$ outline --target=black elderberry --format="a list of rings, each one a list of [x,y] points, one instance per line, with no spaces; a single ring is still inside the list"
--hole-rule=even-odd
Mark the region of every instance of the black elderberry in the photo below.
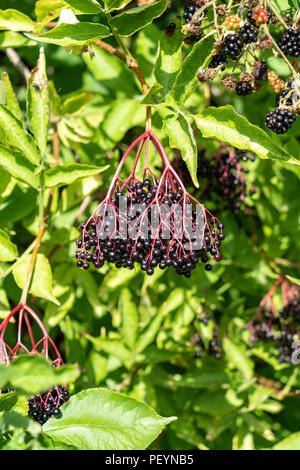
[[[69,398],[69,394],[66,387],[60,386],[54,388],[43,394],[38,394],[36,395],[28,401],[28,415],[41,424],[45,424],[46,421],[52,416],[58,418],[62,416],[61,410],[59,409]]]

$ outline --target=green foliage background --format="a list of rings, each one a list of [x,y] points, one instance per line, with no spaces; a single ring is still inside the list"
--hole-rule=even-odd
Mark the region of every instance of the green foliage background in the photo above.
[[[99,393],[99,420],[107,402],[111,407],[111,414],[118,421],[117,404],[102,388],[117,392],[150,405],[160,416],[177,417],[150,446],[160,449],[231,449],[300,448],[299,423],[300,419],[299,398],[291,393],[300,387],[299,367],[277,363],[278,354],[275,348],[258,343],[254,349],[248,349],[249,333],[243,329],[255,312],[260,301],[278,277],[272,260],[281,258],[289,262],[280,267],[286,275],[300,278],[294,263],[299,262],[300,242],[299,234],[300,120],[286,136],[268,136],[264,123],[266,112],[274,106],[274,96],[266,85],[259,93],[242,98],[228,92],[217,77],[210,96],[212,108],[205,109],[205,88],[192,79],[200,64],[205,67],[214,43],[182,47],[182,36],[167,41],[162,31],[178,13],[182,13],[182,2],[172,0],[170,9],[144,20],[144,26],[136,32],[136,22],[122,19],[114,22],[120,30],[125,23],[131,32],[119,30],[125,43],[137,60],[151,90],[144,100],[136,77],[118,58],[93,45],[94,57],[79,50],[90,38],[79,44],[76,38],[63,45],[40,43],[33,39],[32,27],[28,27],[30,37],[10,25],[5,29],[0,11],[0,72],[8,72],[24,118],[26,110],[26,82],[17,67],[13,66],[5,52],[8,47],[14,47],[22,61],[30,70],[36,65],[41,44],[45,49],[50,95],[51,121],[45,154],[46,184],[45,205],[51,186],[55,191],[48,224],[41,246],[35,273],[36,283],[27,302],[42,318],[50,334],[58,344],[66,363],[80,365],[80,375],[70,366],[68,379],[72,393],[80,393],[65,412],[70,422],[75,422],[86,409],[79,404],[85,389],[97,389],[94,394]],[[153,104],[153,130],[161,139],[171,159],[174,153],[171,147],[179,148],[196,183],[196,149],[191,126],[198,125],[197,146],[212,149],[213,138],[256,151],[262,158],[250,163],[247,178],[258,190],[249,202],[252,215],[247,217],[213,211],[225,224],[226,239],[223,245],[222,261],[209,273],[198,267],[190,279],[179,277],[170,270],[156,272],[151,279],[138,270],[128,271],[105,266],[100,270],[81,271],[75,266],[74,251],[78,225],[87,218],[103,197],[121,156],[127,147],[144,129],[145,107],[143,103]],[[17,260],[33,242],[38,230],[38,172],[34,172],[35,161],[24,163],[26,152],[22,152],[19,169],[8,164],[0,150],[0,274],[8,274],[0,279],[0,319],[4,318],[19,301],[28,259]],[[13,380],[13,375],[2,382],[11,383],[21,393],[4,398],[0,395],[0,446],[4,449],[60,448],[71,445],[84,448],[122,448],[125,429],[106,447],[104,435],[96,442],[89,439],[89,430],[82,437],[56,434],[51,419],[43,431],[26,417],[26,393],[36,391]],[[94,8],[97,2],[34,0],[0,0],[0,9],[14,8],[43,24],[55,20],[59,14],[46,16],[43,8],[53,11],[62,7]],[[210,313],[217,323],[223,342],[222,359],[218,361],[207,354],[195,360],[196,347],[190,340],[198,331],[205,342],[211,337],[213,320],[206,327],[198,321],[203,312]],[[137,428],[129,439],[128,448],[145,448],[154,440],[167,422],[160,418],[157,430],[143,441],[135,440],[143,428]],[[94,37],[103,37],[108,26],[106,15],[95,13],[78,16],[79,21],[105,25]],[[288,71],[283,61],[266,52],[266,60],[281,77],[288,78]],[[53,163],[53,136],[56,128],[61,142],[60,166],[50,169]],[[4,117],[0,129],[1,147],[12,148],[3,129]],[[190,62],[182,64],[182,52],[189,55]],[[162,33],[160,60],[156,60]],[[151,155],[153,167],[157,164],[157,156]],[[115,46],[111,36],[104,40]],[[225,122],[225,128],[213,124]],[[264,130],[262,135],[253,124]]]

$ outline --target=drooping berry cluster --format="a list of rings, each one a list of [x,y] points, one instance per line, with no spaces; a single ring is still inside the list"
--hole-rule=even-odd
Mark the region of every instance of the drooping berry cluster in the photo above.
[[[296,114],[288,109],[277,108],[268,112],[266,118],[266,124],[268,128],[277,134],[285,134],[292,126],[296,120]]]
[[[203,5],[203,1],[199,0],[200,1],[194,0],[196,1],[191,1],[186,4],[184,8],[184,11],[183,16],[186,23],[188,23],[192,20],[194,15],[199,8]]]
[[[124,156],[107,195],[89,220],[81,226],[81,234],[77,242],[76,256],[77,266],[87,270],[91,262],[97,268],[101,268],[105,262],[112,263],[118,268],[132,269],[136,263],[149,275],[153,275],[155,267],[162,269],[173,267],[178,274],[189,277],[199,262],[204,263],[207,271],[212,269],[209,259],[210,254],[218,262],[221,258],[219,248],[225,237],[223,230],[224,226],[214,217],[192,196],[188,194],[174,169],[169,163],[160,142],[151,131],[147,131],[132,144]],[[146,160],[150,141],[154,144],[163,160],[164,168],[161,179],[157,180],[147,164],[142,173],[144,178],[138,180],[135,176],[135,170],[142,150],[145,144]],[[139,145],[132,172],[125,181],[120,179],[119,173],[130,152],[138,143]]]
[[[218,331],[215,328],[212,335],[213,336],[211,340],[206,345],[199,334],[200,333],[196,333],[191,340],[192,344],[194,344],[197,348],[195,354],[195,358],[201,358],[205,353],[213,356],[217,359],[221,359],[222,355],[222,343],[219,337]],[[206,326],[211,319],[211,317],[209,314],[205,314],[198,320]]]
[[[28,305],[19,303],[3,321],[0,326],[0,363],[5,364],[8,366],[21,354],[34,355],[42,355],[47,359],[51,359],[52,365],[59,368],[63,363],[62,358],[54,342],[48,334],[44,325],[38,316]],[[50,416],[60,417],[61,415],[59,408],[69,397],[68,391],[66,386],[57,386],[45,393],[36,395],[28,401],[28,415],[43,425]],[[18,335],[16,344],[12,339],[12,337],[7,330],[13,318],[17,326]],[[43,336],[36,338],[39,330]]]
[[[204,189],[200,197],[205,201],[216,204],[220,210],[229,210],[238,215],[241,211],[246,216],[248,212],[248,206],[246,203],[246,197],[255,194],[255,188],[249,188],[245,175],[250,170],[242,165],[248,161],[255,161],[255,156],[243,150],[229,148],[227,149],[222,146],[216,155],[207,155],[205,151],[198,152],[198,166],[197,177],[201,187]],[[188,186],[192,184],[190,177],[184,162],[175,160],[174,164],[178,169],[184,180]]]
[[[29,410],[27,414],[42,425],[52,416],[59,419],[62,415],[60,408],[69,398],[68,390],[66,386],[56,386],[56,387],[43,394],[38,394],[31,398],[28,402]]]
[[[299,286],[292,284],[285,278],[280,278],[261,301],[258,311],[248,326],[251,333],[251,342],[250,346],[253,347],[256,342],[261,341],[273,342],[279,353],[278,363],[294,363],[293,359],[293,355],[296,351],[297,346],[297,342],[300,338],[300,290]],[[274,305],[273,296],[280,285],[283,302],[283,307],[277,311]]]
[[[282,51],[287,54],[291,56],[296,58],[300,56],[300,29],[296,29],[290,28],[288,30],[284,31],[283,35],[281,39],[278,44]]]

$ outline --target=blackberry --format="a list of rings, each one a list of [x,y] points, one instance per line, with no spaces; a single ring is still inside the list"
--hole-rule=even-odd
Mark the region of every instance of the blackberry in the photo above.
[[[277,134],[283,134],[287,132],[292,126],[296,119],[296,114],[286,109],[278,108],[277,109],[269,111],[266,117],[266,124],[268,128]]]
[[[257,30],[252,24],[248,23],[247,23],[240,29],[239,34],[241,39],[244,44],[248,44],[257,42],[258,38],[258,34]]]
[[[183,16],[186,23],[189,23],[192,19],[197,10],[200,9],[201,5],[201,2],[199,1],[190,1],[192,2],[188,2],[185,6]]]
[[[51,389],[47,392],[42,394],[38,394],[31,398],[28,402],[28,415],[42,425],[52,416],[60,418],[62,414],[60,408],[69,398],[69,394],[66,386],[56,386],[55,388]]]
[[[290,28],[284,32],[282,37],[278,44],[282,51],[287,54],[293,57],[299,57],[300,55],[300,29],[294,29]]]
[[[238,32],[237,34],[233,34],[227,35],[223,44],[223,46],[222,51],[225,56],[225,57],[229,57],[230,59],[235,60],[238,58],[242,51],[243,47],[243,41],[241,36]]]
[[[252,86],[251,85],[243,84],[242,82],[238,82],[236,86],[236,93],[241,96],[245,96],[251,94],[253,90]]]
[[[213,56],[210,62],[209,67],[214,69],[215,68],[220,67],[218,66],[224,65],[228,62],[227,61],[225,54],[220,53]]]

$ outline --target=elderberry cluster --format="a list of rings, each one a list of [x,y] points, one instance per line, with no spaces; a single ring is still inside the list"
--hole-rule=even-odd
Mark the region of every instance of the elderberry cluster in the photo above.
[[[252,196],[255,192],[254,188],[249,189],[245,176],[250,170],[241,164],[255,160],[255,155],[244,150],[236,149],[233,151],[221,151],[216,155],[212,156],[206,155],[205,151],[198,151],[198,163],[197,178],[204,190],[201,196],[202,200],[216,203],[221,210],[229,210],[237,215],[242,211],[245,216],[248,212],[248,207],[245,201],[247,196]],[[180,160],[178,163],[179,170],[185,183],[191,186],[192,182],[188,171],[184,162]]]
[[[300,299],[295,299],[279,310],[279,316],[274,316],[271,309],[264,310],[261,314],[260,322],[254,323],[253,341],[256,342],[260,340],[274,342],[279,352],[279,356],[278,363],[292,363],[292,355],[294,351],[293,342],[299,337],[300,307]]]
[[[69,398],[69,394],[66,386],[57,386],[56,387],[43,394],[38,394],[31,398],[28,402],[29,409],[28,411],[28,415],[41,424],[44,424],[52,415],[56,418],[60,418],[62,414],[60,408]]]
[[[207,271],[211,270],[213,265],[209,263],[210,254],[217,262],[221,259],[219,249],[225,237],[223,230],[224,226],[212,216],[209,221],[201,222],[197,211],[193,209],[191,214],[192,224],[196,231],[201,226],[203,237],[201,246],[194,250],[191,245],[191,240],[184,230],[177,237],[171,236],[178,228],[173,208],[179,207],[183,212],[185,204],[189,203],[183,196],[183,192],[170,190],[166,192],[159,190],[156,182],[152,183],[147,177],[144,181],[135,180],[128,187],[129,193],[123,189],[116,191],[113,198],[103,204],[103,212],[96,217],[81,225],[81,234],[77,244],[77,249],[75,255],[78,260],[77,266],[84,269],[88,269],[91,263],[97,268],[101,268],[105,262],[112,263],[118,268],[133,269],[135,263],[149,275],[153,275],[156,266],[163,270],[169,267],[173,267],[177,274],[183,275],[188,278],[199,262],[204,263]],[[164,224],[168,221],[170,237],[163,237]],[[154,234],[153,233],[153,214],[158,217],[158,224]],[[125,219],[127,237],[123,237],[121,233],[121,226]],[[121,213],[119,208],[120,197],[123,204]],[[163,220],[160,211],[163,204],[164,211]],[[134,209],[134,204],[139,204],[139,210]],[[132,232],[132,227],[136,227],[135,235]]]
[[[192,341],[196,346],[197,344],[197,350],[195,354],[195,358],[199,358],[202,357],[205,352],[209,354],[209,355],[213,355],[218,360],[222,358],[221,349],[222,343],[218,338],[218,332],[214,329],[213,336],[213,337],[209,342],[208,346],[206,347],[199,334],[195,335]]]
[[[183,16],[186,23],[189,23],[192,19],[197,10],[200,9],[201,5],[201,2],[199,1],[192,1],[190,2],[189,2],[185,5],[184,10]]]
[[[290,28],[287,30],[285,30],[281,39],[278,44],[282,51],[287,54],[291,56],[296,58],[300,56],[300,29],[295,29],[297,30]]]

